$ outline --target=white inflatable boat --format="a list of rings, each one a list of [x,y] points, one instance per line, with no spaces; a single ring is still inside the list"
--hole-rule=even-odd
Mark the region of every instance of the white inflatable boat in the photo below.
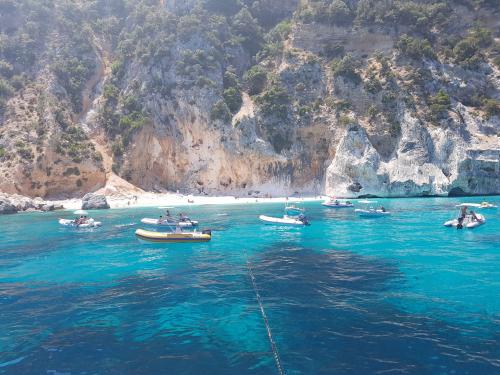
[[[470,229],[475,228],[484,224],[485,224],[486,220],[484,216],[480,214],[476,214],[477,221],[472,215],[468,214],[468,216],[467,214],[462,222],[462,226]],[[443,225],[447,227],[457,227],[459,223],[459,219],[455,219],[445,222]]]
[[[193,227],[198,225],[198,221],[190,220],[189,218],[185,218],[181,221],[177,221],[173,219],[166,219],[162,220],[150,218],[143,218],[142,220],[141,218],[141,223],[151,225],[155,225],[168,226],[170,227],[179,225],[182,228],[186,228]]]
[[[455,206],[458,207],[471,207],[483,209],[494,209],[499,207],[495,205],[488,202],[483,202],[481,203],[462,203]]]
[[[391,212],[385,210],[377,209],[369,208],[371,209],[355,209],[355,212],[358,216],[363,217],[380,217],[389,216]]]
[[[292,226],[303,226],[310,225],[306,218],[303,216],[290,216],[284,215],[282,218],[272,217],[264,215],[260,215],[259,218],[262,221],[267,224],[272,224]]]
[[[76,224],[75,220],[63,219],[59,219],[59,224],[65,226],[79,228],[87,228],[100,227],[102,223],[93,219],[89,219],[85,222],[81,224]]]
[[[326,201],[321,204],[326,207],[333,208],[350,208],[354,207],[353,203],[352,203],[349,201],[329,200]]]

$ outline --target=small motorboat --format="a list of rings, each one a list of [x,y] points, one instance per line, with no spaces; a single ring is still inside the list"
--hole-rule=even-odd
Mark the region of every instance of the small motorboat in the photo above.
[[[455,219],[447,221],[443,224],[444,226],[449,227],[457,227],[460,229],[463,227],[471,229],[482,225],[486,223],[486,220],[483,214],[475,214],[475,218],[473,214],[467,214],[463,220],[460,227],[459,223],[459,219]]]
[[[149,231],[141,229],[137,229],[135,233],[136,237],[140,240],[145,242],[160,243],[188,243],[207,242],[211,240],[211,230],[204,230],[201,232],[183,232],[179,231],[173,232],[159,232]]]
[[[267,215],[260,215],[259,218],[262,221],[267,224],[283,225],[290,226],[309,226],[310,224],[306,217],[302,215],[294,216],[284,215],[282,218],[266,216]]]
[[[80,224],[76,224],[78,223],[74,220],[64,219],[59,219],[59,224],[64,226],[78,228],[90,228],[99,227],[103,224],[102,223],[91,218],[89,219],[88,219],[84,222]]]
[[[345,201],[332,198],[329,199],[322,203],[323,206],[331,208],[350,208],[354,207],[353,203],[349,201]]]
[[[476,203],[462,203],[455,206],[457,207],[471,207],[485,209],[494,209],[498,207],[498,206],[485,201],[486,202]]]
[[[177,225],[183,228],[187,228],[194,227],[198,225],[198,221],[190,220],[189,218],[185,217],[183,218],[182,218],[178,221],[172,218],[168,219],[164,219],[160,220],[161,219],[145,218],[141,219],[141,223],[149,225],[156,225],[172,227],[173,226],[177,226]]]
[[[480,204],[480,208],[487,209],[499,208],[498,207],[498,206],[491,203],[485,201]]]
[[[392,213],[389,212],[384,209],[379,209],[369,208],[367,209],[355,209],[355,212],[358,216],[363,217],[381,217],[388,216]]]

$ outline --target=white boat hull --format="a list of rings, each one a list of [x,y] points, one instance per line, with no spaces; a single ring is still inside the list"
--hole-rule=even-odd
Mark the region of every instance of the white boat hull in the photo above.
[[[99,227],[103,224],[101,222],[95,221],[92,219],[90,219],[85,223],[77,225],[74,220],[63,219],[59,219],[59,224],[64,226],[78,228],[88,228]]]
[[[462,203],[455,206],[458,207],[472,207],[482,209],[495,209],[499,207],[495,205],[487,202],[482,202],[484,203]]]
[[[281,218],[271,217],[264,215],[260,215],[259,218],[261,221],[267,224],[281,225],[290,226],[304,226],[307,224],[306,223],[296,218],[290,217],[285,217]]]
[[[475,228],[484,224],[485,224],[486,220],[484,216],[480,214],[475,214],[478,219],[477,221],[473,219],[471,215],[467,215],[465,218],[462,222],[463,227],[471,229]],[[446,222],[443,225],[447,227],[457,227],[458,223],[458,219],[454,219]]]
[[[347,204],[348,203],[340,203],[336,204],[332,202],[323,202],[322,205],[326,207],[333,208],[351,208],[355,206],[351,203]]]
[[[193,227],[198,225],[198,221],[191,221],[193,220],[177,222],[175,221],[164,220],[160,221],[159,219],[147,218],[143,218],[142,220],[141,218],[141,223],[149,225],[153,225],[168,226],[170,227],[175,226],[179,226],[185,228]]]
[[[366,210],[364,209],[356,209],[355,211],[358,216],[363,217],[381,217],[390,216],[390,212],[386,211],[371,209]]]

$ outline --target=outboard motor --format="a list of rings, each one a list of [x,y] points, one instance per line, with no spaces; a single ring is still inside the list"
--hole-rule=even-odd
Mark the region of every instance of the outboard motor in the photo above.
[[[211,230],[209,229],[205,230],[204,231],[203,229],[202,234],[207,234],[211,236]]]
[[[310,224],[306,216],[301,214],[299,217],[299,220],[303,223],[305,224],[303,225],[309,226]]]

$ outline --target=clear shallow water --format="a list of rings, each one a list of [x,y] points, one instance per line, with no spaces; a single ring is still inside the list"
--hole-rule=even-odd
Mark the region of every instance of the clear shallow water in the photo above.
[[[99,211],[93,215],[104,223],[103,228],[77,231],[59,227],[56,220],[65,213],[27,214],[0,217],[0,373],[11,374],[126,374],[197,374],[278,374],[265,325],[247,267],[252,269],[285,374],[356,374],[379,373],[440,374],[500,374],[500,210],[483,210],[488,222],[480,228],[459,231],[440,225],[454,215],[457,199],[419,199],[377,200],[394,213],[390,218],[359,219],[349,209],[332,210],[311,202],[305,205],[313,225],[306,228],[282,228],[262,225],[257,219],[258,214],[281,215],[283,205],[200,206],[183,209],[192,217],[201,220],[202,226],[215,229],[212,241],[205,244],[145,245],[136,241],[133,234],[141,217],[160,214],[156,208]],[[486,200],[500,204],[500,197],[490,197]],[[463,200],[481,202],[482,198],[468,198]]]

